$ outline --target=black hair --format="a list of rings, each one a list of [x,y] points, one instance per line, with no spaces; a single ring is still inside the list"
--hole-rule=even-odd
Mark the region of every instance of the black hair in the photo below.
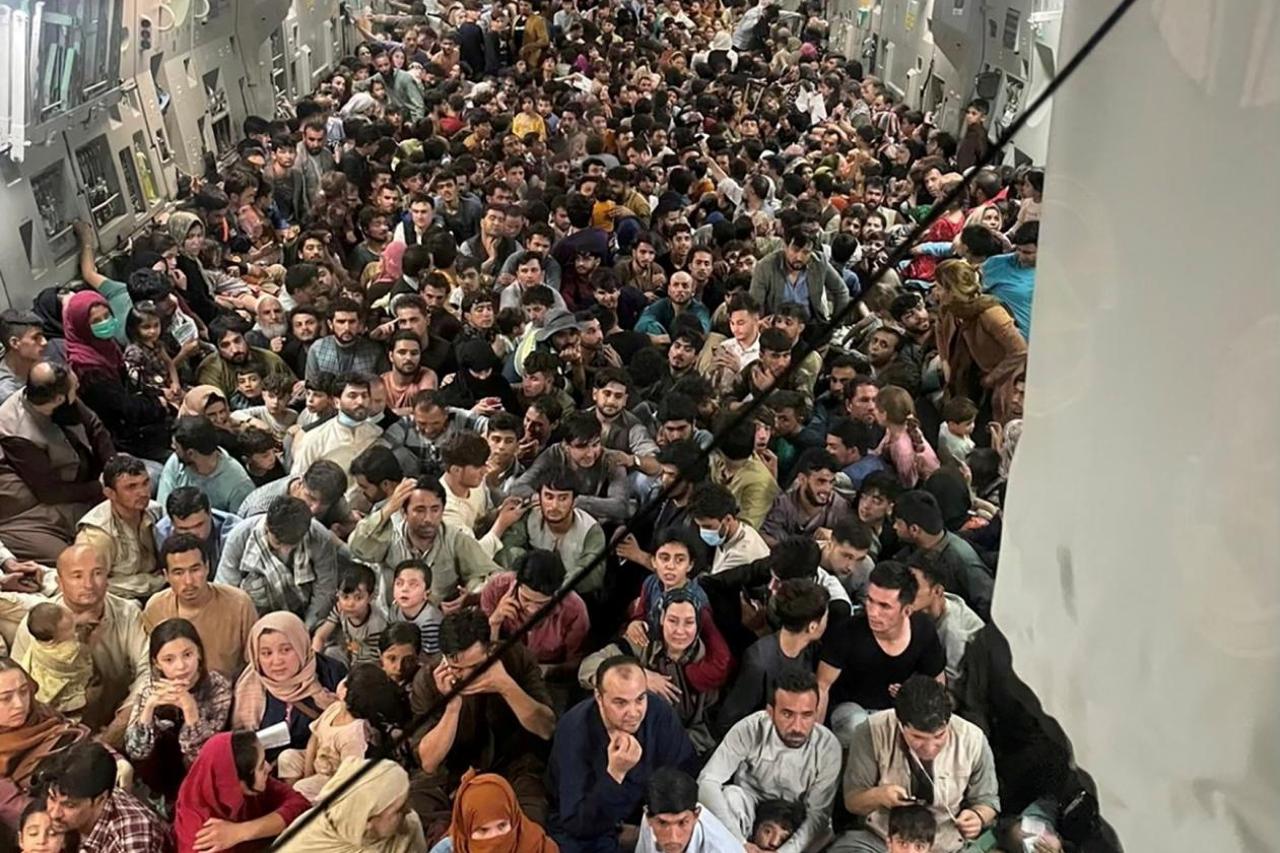
[[[117,453],[108,460],[104,466],[102,474],[103,485],[108,488],[114,488],[121,477],[126,476],[132,476],[149,475],[148,469],[142,460],[125,453]]]
[[[440,500],[443,505],[447,500],[447,495],[444,487],[437,478],[428,476],[421,476],[417,478],[414,491],[426,491],[432,493]]]
[[[440,625],[439,641],[441,653],[448,655],[454,655],[466,650],[478,643],[487,647],[490,641],[490,629],[487,618],[479,608],[469,607],[445,615]]]
[[[775,704],[776,694],[780,691],[795,694],[801,694],[811,692],[818,695],[819,687],[816,675],[813,671],[795,664],[784,664],[775,677],[773,689],[768,698],[768,704],[771,708]]]
[[[252,788],[259,761],[259,754],[263,749],[255,731],[238,730],[231,733],[231,748],[236,774],[239,781],[248,787]]]
[[[51,601],[45,601],[35,605],[29,612],[27,620],[28,630],[33,638],[41,642],[49,642],[54,640],[65,611],[63,607]]]
[[[754,453],[755,447],[755,430],[753,424],[741,424],[731,429],[725,429],[731,421],[731,415],[726,415],[722,418],[719,430],[721,437],[720,451],[729,461],[741,461],[749,459]]]
[[[976,224],[964,227],[960,236],[965,247],[974,255],[985,258],[1000,254],[1003,250],[1002,243],[994,233],[984,225]]]
[[[1031,221],[1022,223],[1010,236],[1010,242],[1015,246],[1029,244],[1038,244],[1039,221]]]
[[[972,400],[963,396],[956,396],[946,401],[943,405],[941,415],[943,421],[949,423],[964,423],[974,420],[978,412],[978,408]]]
[[[544,595],[553,595],[564,584],[566,570],[560,555],[555,551],[535,548],[523,555],[516,563],[516,582]]]
[[[832,540],[838,543],[849,545],[860,550],[869,550],[874,544],[874,533],[854,515],[838,521],[832,529]]]
[[[282,544],[290,546],[299,544],[309,533],[313,519],[307,504],[298,498],[287,495],[283,495],[273,499],[268,507],[266,515],[266,529]]]
[[[606,658],[597,669],[594,682],[596,691],[601,693],[606,674],[612,670],[627,667],[634,667],[643,671],[643,665],[635,656],[627,654],[618,654]]]
[[[514,434],[518,440],[523,438],[523,423],[520,418],[509,412],[503,411],[490,417],[486,429],[486,437],[489,433],[498,432],[509,432]]]
[[[165,506],[167,517],[180,519],[187,518],[200,512],[211,512],[211,505],[209,499],[197,486],[180,486],[172,491],[167,498]]]
[[[367,721],[382,734],[384,743],[393,729],[403,726],[411,718],[407,694],[397,686],[378,664],[370,663],[357,663],[350,671],[346,679],[347,691],[345,702],[348,711],[356,718]]]
[[[923,805],[914,804],[898,806],[889,809],[887,836],[906,844],[920,844],[932,848],[936,837],[937,821],[929,808]]]
[[[239,316],[219,316],[209,323],[208,329],[210,342],[217,347],[226,334],[233,333],[243,336],[249,327]]]
[[[376,485],[388,481],[400,482],[404,475],[402,464],[389,447],[375,444],[368,447],[354,458],[350,467],[351,477],[362,476],[372,484]]]
[[[827,611],[831,597],[826,589],[812,579],[797,578],[782,581],[773,596],[777,616],[782,627],[787,630],[797,633],[804,631],[811,623],[819,620]]]
[[[861,456],[866,457],[878,443],[873,428],[865,422],[848,418],[842,418],[832,423],[828,428],[827,435],[836,437],[848,448],[857,450]]]
[[[717,483],[706,481],[696,487],[689,501],[687,512],[690,518],[723,518],[729,516],[736,516],[740,509],[739,505],[733,494],[725,487]]]
[[[753,836],[765,823],[775,823],[789,832],[794,832],[803,822],[806,812],[803,804],[778,798],[771,798],[759,802],[756,807],[752,832]]]
[[[898,498],[902,491],[900,481],[895,473],[887,471],[875,471],[868,475],[863,481],[858,495],[870,492],[880,494],[891,502],[895,502]]]
[[[899,604],[903,606],[911,605],[917,596],[918,584],[914,576],[903,563],[892,560],[883,560],[875,565],[868,579],[868,584],[889,590],[896,590]]]
[[[154,628],[149,638],[149,660],[154,668],[157,657],[166,644],[178,639],[185,639],[194,644],[199,654],[199,675],[194,690],[198,690],[203,686],[207,673],[207,663],[203,642],[195,626],[187,619],[177,617],[164,620]]]
[[[393,582],[405,571],[412,570],[416,570],[422,573],[425,585],[429,588],[432,582],[432,571],[430,566],[425,560],[413,559],[407,559],[396,565],[393,571]]]
[[[353,594],[362,588],[371,596],[376,592],[377,580],[374,570],[368,566],[352,562],[343,569],[338,585],[338,592],[344,594]]]
[[[378,637],[378,649],[381,654],[398,645],[410,645],[419,654],[422,650],[422,640],[421,629],[415,624],[402,621],[396,621],[390,623]]]
[[[325,506],[331,506],[341,499],[347,488],[347,475],[340,466],[330,460],[318,460],[309,466],[302,476],[302,482],[307,489],[320,497]]]
[[[69,395],[71,387],[71,374],[65,366],[50,362],[46,362],[48,369],[47,373],[48,378],[44,380],[37,378],[37,372],[33,369],[28,376],[25,386],[25,395],[28,402],[35,405],[43,405],[51,402],[61,395]],[[7,341],[9,336],[3,336],[0,340]]]
[[[802,453],[795,466],[795,473],[808,475],[818,471],[829,471],[833,473],[839,473],[842,469],[835,457],[829,452],[822,448],[812,447]]]
[[[778,542],[771,551],[768,560],[773,575],[780,580],[803,578],[811,579],[816,578],[821,558],[821,548],[814,539],[804,536],[789,536]]]
[[[769,327],[761,330],[759,336],[759,347],[761,351],[767,351],[777,353],[790,353],[793,347],[791,339],[780,329]]]
[[[675,767],[664,767],[652,772],[647,785],[646,810],[648,815],[676,814],[692,811],[698,808],[698,784],[690,775]]]
[[[444,443],[440,449],[441,459],[446,469],[455,466],[484,466],[488,459],[490,454],[489,445],[485,438],[477,433],[468,431],[461,431]]]
[[[207,455],[218,453],[219,446],[217,430],[209,419],[203,415],[189,415],[179,417],[174,425],[173,441],[184,449]]]
[[[660,450],[657,461],[661,464],[672,465],[677,469],[677,481],[693,485],[706,480],[709,475],[709,460],[694,439],[685,439],[673,443]]]
[[[657,532],[651,541],[653,552],[666,545],[674,543],[685,547],[690,558],[690,569],[688,575],[691,579],[698,574],[704,564],[705,548],[700,538],[689,526],[679,525],[673,525]]]
[[[915,489],[902,494],[895,500],[894,517],[908,525],[916,525],[930,535],[936,535],[944,530],[944,519],[936,498],[930,493],[921,489]]]
[[[563,440],[567,443],[580,442],[588,442],[601,437],[602,429],[598,419],[592,412],[576,412],[564,419],[561,427]]]
[[[111,792],[115,785],[117,770],[115,759],[107,748],[95,740],[85,740],[71,746],[56,757],[48,778],[50,791],[72,799],[93,799]]]
[[[187,553],[195,551],[201,554],[201,561],[205,562],[204,551],[204,543],[192,534],[184,533],[174,533],[167,538],[161,548],[159,554],[161,565],[167,569],[167,557],[173,554]]]
[[[911,676],[902,684],[894,703],[895,713],[900,723],[922,732],[936,732],[948,724],[952,710],[946,687],[935,679],[918,673]]]

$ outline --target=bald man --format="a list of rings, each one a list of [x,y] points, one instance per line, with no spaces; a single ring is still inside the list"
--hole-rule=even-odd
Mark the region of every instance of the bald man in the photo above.
[[[60,592],[51,599],[71,610],[81,642],[89,643],[94,670],[88,693],[88,701],[82,721],[95,732],[102,731],[101,739],[117,748],[122,745],[124,730],[129,718],[131,697],[149,678],[148,641],[141,610],[132,602],[107,592],[108,570],[101,554],[87,545],[72,545],[63,551],[57,562],[56,571]],[[27,668],[32,640],[25,617],[14,636],[12,657]]]
[[[647,307],[636,322],[635,331],[649,336],[651,342],[659,346],[669,344],[676,331],[676,320],[687,313],[692,319],[695,327],[704,335],[710,330],[710,311],[697,297],[695,281],[687,271],[677,271],[671,277],[667,286],[667,296],[657,300]]]

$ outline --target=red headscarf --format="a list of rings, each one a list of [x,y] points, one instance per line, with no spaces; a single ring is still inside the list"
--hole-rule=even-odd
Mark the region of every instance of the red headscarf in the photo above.
[[[403,258],[407,245],[402,242],[391,242],[384,249],[381,255],[378,274],[375,279],[376,282],[394,282],[402,278]]]
[[[103,340],[95,338],[90,327],[89,314],[96,305],[109,305],[99,292],[89,290],[76,293],[66,303],[63,310],[63,323],[65,334],[65,348],[70,365],[79,374],[102,372],[116,375],[124,368],[122,350],[114,339]]]
[[[305,798],[277,779],[269,778],[264,793],[252,796],[244,793],[235,765],[231,731],[214,735],[205,743],[181,784],[174,812],[174,826],[178,853],[191,853],[195,847],[196,836],[207,820],[216,819],[237,823],[254,820],[272,812],[279,813],[287,825],[310,807]],[[255,841],[232,849],[236,851],[257,849]]]

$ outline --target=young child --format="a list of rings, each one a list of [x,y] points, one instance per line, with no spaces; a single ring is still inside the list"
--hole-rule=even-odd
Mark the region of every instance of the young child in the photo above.
[[[231,396],[231,409],[238,411],[263,405],[263,380],[260,368],[252,364],[248,364],[237,369],[236,373],[237,389]]]
[[[896,806],[889,811],[887,853],[930,853],[933,847],[937,826],[936,821],[931,811],[923,805]]]
[[[174,398],[181,396],[181,385],[176,368],[162,341],[162,320],[154,308],[147,309],[136,306],[129,311],[126,320],[126,334],[130,342],[124,351],[124,361],[129,377],[140,386],[152,388],[161,394]]]
[[[781,799],[768,799],[760,802],[757,806],[750,840],[759,850],[771,853],[783,845],[803,822],[805,815],[804,808],[801,804]]]
[[[305,409],[299,415],[295,423],[299,430],[304,430],[323,422],[336,413],[333,386],[335,379],[331,373],[321,372],[312,380],[307,380],[305,385],[306,393]]]
[[[388,620],[372,604],[376,586],[376,575],[370,567],[353,563],[343,571],[339,583],[336,603],[330,614],[314,632],[312,647],[318,653],[322,652],[349,665],[364,662],[376,662],[380,661],[379,637],[386,628]]]
[[[261,486],[279,479],[288,473],[282,461],[278,442],[270,433],[255,426],[248,426],[238,435],[239,457],[255,486]]]
[[[497,340],[501,345],[501,358],[515,351],[516,344],[523,336],[525,329],[525,317],[523,311],[519,308],[507,308],[499,311],[494,322],[498,331]]]
[[[409,718],[407,695],[375,664],[356,664],[339,690],[339,700],[330,705],[310,726],[312,733],[305,754],[298,750],[287,750],[280,755],[278,764],[280,777],[311,802],[316,802],[322,789],[345,758],[365,758],[369,746],[391,737],[392,731],[406,724]]]
[[[293,391],[293,380],[282,374],[273,374],[263,379],[261,389],[263,405],[250,407],[234,412],[232,416],[234,420],[242,421],[267,432],[278,442],[282,442],[289,429],[298,421],[298,413],[289,407]]]
[[[394,604],[389,615],[391,621],[404,621],[416,625],[421,632],[422,650],[427,654],[439,653],[439,629],[444,615],[429,599],[431,573],[427,562],[416,560],[406,560],[395,567],[392,595]]]
[[[957,465],[966,461],[969,454],[976,447],[972,437],[978,408],[968,397],[953,397],[944,404],[941,412],[942,424],[939,430],[937,450],[940,463]]]
[[[34,641],[30,648],[28,660],[22,662],[38,687],[37,700],[66,715],[75,715],[84,710],[86,703],[86,689],[92,675],[93,665],[87,648],[77,639],[74,620],[70,611],[52,602],[37,604],[28,614],[28,629]]]

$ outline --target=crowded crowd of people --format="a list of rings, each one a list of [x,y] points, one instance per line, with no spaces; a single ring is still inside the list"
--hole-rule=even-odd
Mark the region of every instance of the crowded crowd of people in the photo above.
[[[1012,671],[1008,645],[990,620],[1006,479],[1020,432],[1044,173],[989,163],[988,103],[974,99],[958,127],[936,126],[854,59],[830,50],[821,5],[786,12],[769,0],[530,0],[490,5],[390,0],[351,21],[361,40],[312,93],[270,118],[250,117],[233,157],[182,183],[171,213],[114,258],[98,258],[93,228],[80,223],[80,278],[0,315],[0,636],[0,822],[23,853],[254,850],[290,832],[284,850],[466,853],[810,851],[1061,851],[1095,842],[1094,800],[1065,740]]]

